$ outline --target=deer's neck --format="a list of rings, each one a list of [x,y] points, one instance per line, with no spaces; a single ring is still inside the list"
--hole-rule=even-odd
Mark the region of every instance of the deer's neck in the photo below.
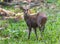
[[[24,18],[25,20],[29,18],[29,14],[25,13],[24,14]]]

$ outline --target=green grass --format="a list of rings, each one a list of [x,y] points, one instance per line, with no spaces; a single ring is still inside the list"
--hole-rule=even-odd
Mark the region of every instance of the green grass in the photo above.
[[[40,32],[38,28],[37,30],[38,38],[38,40],[36,40],[36,36],[35,36],[34,32],[32,32],[29,40],[27,39],[28,37],[28,30],[27,32],[28,28],[24,20],[20,20],[17,22],[13,22],[15,21],[11,19],[7,20],[0,20],[0,27],[6,27],[2,30],[0,30],[0,44],[60,44],[60,13],[59,9],[60,7],[58,7],[54,9],[45,9],[47,8],[43,9],[44,8],[40,9],[45,12],[46,12],[48,19],[46,25],[46,27],[44,31],[42,39],[40,36]],[[4,7],[4,8],[9,10],[9,7]],[[14,11],[14,9],[10,8],[11,11]],[[56,9],[56,10],[55,11],[55,9]],[[57,11],[59,12],[56,12]]]

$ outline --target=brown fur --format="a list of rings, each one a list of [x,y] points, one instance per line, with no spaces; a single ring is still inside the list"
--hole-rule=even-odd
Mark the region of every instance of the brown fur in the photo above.
[[[24,8],[22,8],[24,13],[24,18],[29,29],[29,31],[28,40],[30,37],[31,29],[33,28],[35,32],[37,40],[38,38],[36,31],[36,28],[39,27],[39,29],[41,32],[41,34],[44,30],[47,19],[47,17],[45,13],[42,13],[40,12],[35,15],[29,15],[28,13],[28,9]]]

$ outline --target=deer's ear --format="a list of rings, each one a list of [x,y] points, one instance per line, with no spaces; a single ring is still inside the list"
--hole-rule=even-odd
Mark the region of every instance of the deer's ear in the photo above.
[[[28,5],[24,5],[20,7],[20,9],[25,10],[29,9],[31,7]]]
[[[19,8],[23,10],[24,9],[22,5],[21,7]]]
[[[21,7],[23,7],[23,9],[29,9],[31,7],[29,5],[25,5]]]

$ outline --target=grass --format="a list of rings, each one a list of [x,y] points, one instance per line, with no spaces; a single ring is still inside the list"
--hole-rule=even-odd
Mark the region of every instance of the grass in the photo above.
[[[40,32],[37,28],[38,40],[36,40],[36,36],[35,36],[34,32],[32,32],[29,40],[27,39],[28,37],[28,29],[26,24],[24,20],[20,20],[17,22],[13,22],[15,21],[11,19],[7,20],[0,20],[0,27],[6,27],[2,30],[0,30],[0,44],[60,44],[60,13],[59,9],[60,7],[56,7],[58,8],[54,8],[57,10],[52,9],[54,10],[50,9],[43,9],[42,7],[42,11],[46,12],[47,14],[48,19],[46,25],[46,27],[44,31],[42,39],[40,36]],[[9,7],[4,7],[4,9],[8,9],[9,11]],[[11,8],[10,9],[11,11],[15,11]],[[56,12],[57,11],[59,12]]]

